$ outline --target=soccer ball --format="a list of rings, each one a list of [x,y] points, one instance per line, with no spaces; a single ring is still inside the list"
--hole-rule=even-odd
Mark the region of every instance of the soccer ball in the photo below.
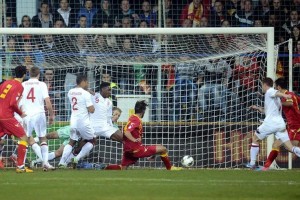
[[[181,159],[181,163],[183,167],[192,167],[194,165],[194,161],[193,157],[189,156],[190,155],[186,155]]]

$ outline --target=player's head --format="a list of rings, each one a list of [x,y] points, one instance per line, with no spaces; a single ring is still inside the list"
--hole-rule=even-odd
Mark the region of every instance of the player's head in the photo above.
[[[102,82],[100,85],[100,93],[103,98],[109,98],[111,96],[111,92],[110,83],[106,82]]]
[[[288,85],[286,80],[282,77],[283,78],[278,78],[275,82],[275,88],[278,90],[286,90],[287,89],[287,85]]]
[[[122,110],[121,109],[117,107],[113,107],[113,108],[112,112],[113,110],[112,117],[112,122],[117,122],[122,112]]]
[[[30,78],[39,78],[40,73],[40,69],[37,67],[34,66],[30,68],[29,72]]]
[[[24,78],[26,74],[27,71],[26,66],[25,66],[19,65],[21,66],[17,66],[15,69],[15,77],[18,78]]]
[[[137,101],[135,105],[135,114],[139,114],[141,117],[142,119],[143,117],[145,112],[148,105],[145,100],[140,100],[142,101]]]
[[[268,77],[266,77],[262,82],[262,89],[264,94],[269,88],[273,87],[273,83],[274,84],[272,79]]]
[[[77,86],[78,86],[86,90],[88,89],[89,85],[87,77],[85,74],[79,74],[81,75],[77,75],[76,80],[76,82]]]

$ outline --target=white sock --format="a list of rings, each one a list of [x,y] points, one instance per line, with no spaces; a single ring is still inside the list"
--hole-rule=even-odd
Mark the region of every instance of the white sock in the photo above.
[[[47,164],[48,162],[49,147],[48,146],[46,142],[42,142],[41,145],[41,150],[43,158],[43,164]]]
[[[41,147],[36,143],[35,143],[31,146],[33,150],[39,159],[43,160],[42,154],[41,151]]]
[[[252,143],[250,151],[250,160],[251,158],[250,163],[250,165],[255,165],[256,163],[257,154],[259,153],[259,145]]]
[[[69,153],[71,154],[67,157],[66,162],[66,163],[70,163],[72,158],[76,157],[75,156],[73,153]]]
[[[48,161],[55,159],[55,152],[50,152],[48,155]]]
[[[92,149],[94,145],[92,143],[88,142],[82,147],[82,148],[78,155],[77,154],[76,158],[78,161],[82,158],[88,154],[89,154],[89,153]]]
[[[59,163],[60,164],[66,165],[67,163],[67,161],[66,163],[67,159],[71,153],[73,147],[69,144],[67,144],[64,148],[62,156]]]

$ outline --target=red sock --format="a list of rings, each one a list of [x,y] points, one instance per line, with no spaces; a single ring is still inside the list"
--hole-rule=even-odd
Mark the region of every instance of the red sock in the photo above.
[[[109,165],[104,169],[107,170],[122,170],[122,169],[121,165]]]
[[[17,165],[20,166],[24,165],[26,157],[27,149],[27,142],[23,141],[20,141],[18,145],[17,154],[18,152],[17,161]]]
[[[277,149],[272,149],[272,150],[269,155],[264,165],[264,167],[270,167],[270,166],[272,163],[276,158],[279,152],[279,150]]]
[[[167,154],[162,154],[161,156],[161,160],[162,160],[167,170],[170,170],[171,168],[171,163],[169,158]]]

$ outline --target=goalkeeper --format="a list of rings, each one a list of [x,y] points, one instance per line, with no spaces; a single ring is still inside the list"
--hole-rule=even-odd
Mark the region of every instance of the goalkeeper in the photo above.
[[[65,126],[60,128],[55,131],[48,133],[46,136],[47,139],[59,139],[61,140],[61,144],[59,148],[53,152],[50,152],[48,155],[48,159],[49,161],[62,156],[63,150],[65,146],[65,145],[69,143],[70,135],[70,126]],[[38,163],[42,162],[42,160],[38,159],[31,161],[31,167],[32,167]],[[38,137],[34,137],[35,141],[38,142]]]

